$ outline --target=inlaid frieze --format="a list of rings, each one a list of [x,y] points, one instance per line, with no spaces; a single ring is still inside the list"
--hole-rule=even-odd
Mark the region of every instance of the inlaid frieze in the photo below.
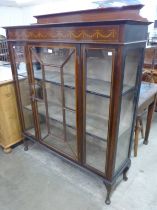
[[[68,40],[82,42],[87,41],[106,42],[108,41],[117,42],[119,38],[119,27],[117,26],[110,27],[104,26],[106,27],[99,27],[73,28],[74,27],[66,28],[39,28],[21,28],[8,30],[8,35],[9,39],[26,40],[51,40],[64,41]]]

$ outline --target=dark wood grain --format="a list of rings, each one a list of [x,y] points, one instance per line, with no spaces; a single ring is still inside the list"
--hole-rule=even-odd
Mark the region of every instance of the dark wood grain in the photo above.
[[[139,12],[139,11],[142,7],[142,5],[134,5],[130,6],[126,6],[118,8],[117,7],[107,8],[94,9],[90,10],[85,10],[72,12],[68,12],[52,14],[43,15],[37,16],[33,16],[37,18],[37,22],[41,24],[52,23],[59,23],[66,22],[70,23],[83,22],[88,22],[106,20],[113,20],[111,19],[119,20],[123,19],[128,20],[144,21],[147,19],[140,17]]]
[[[110,202],[110,195],[117,178],[122,174],[125,181],[127,180],[126,173],[131,165],[130,156],[132,137],[134,128],[135,112],[137,106],[143,57],[142,55],[137,68],[136,82],[133,87],[128,87],[126,83],[123,87],[125,59],[124,53],[130,48],[135,49],[140,48],[143,56],[143,50],[145,46],[148,21],[140,16],[139,12],[143,5],[136,5],[117,8],[99,9],[40,16],[35,16],[38,20],[38,24],[27,26],[6,27],[11,61],[12,65],[14,81],[16,85],[16,92],[23,131],[26,137],[36,140],[41,144],[55,151],[62,156],[67,158],[103,177],[108,192],[106,202],[108,205]],[[33,116],[35,128],[35,136],[30,136],[25,128],[22,110],[22,105],[17,74],[17,68],[14,53],[12,49],[13,45],[20,45],[24,45],[30,92],[31,106],[24,107],[33,111]],[[127,95],[131,90],[134,95],[134,106],[131,118],[130,135],[127,140],[129,145],[126,152],[127,156],[122,162],[117,170],[115,171],[118,136],[122,130],[119,128],[121,107],[122,105],[121,98]],[[63,74],[63,66],[53,65],[56,57],[48,56],[48,48],[51,52],[54,48],[61,49],[67,48],[68,53],[70,48],[75,49],[75,57],[73,71],[76,73],[69,76],[71,70],[68,66],[68,73]],[[61,123],[64,121],[64,131],[65,129],[65,121],[67,123],[66,127],[76,130],[76,145],[72,145],[76,153],[71,155],[67,151],[67,146],[72,139],[68,142],[65,137],[62,142],[50,133],[50,116],[54,124]],[[74,109],[75,113],[66,121],[64,116],[62,111],[57,115],[56,109],[51,109],[48,100],[54,101],[54,95],[55,90],[54,86],[61,89],[63,101],[62,105],[62,109],[66,109],[65,104],[65,100],[70,101],[72,97],[75,101],[75,105]],[[87,52],[89,48],[99,51],[105,61],[101,67],[99,58],[95,65],[90,65],[90,69],[92,77],[87,78]],[[40,61],[40,71],[42,71],[42,77],[40,77],[38,68],[38,77],[34,70],[36,63],[37,56],[32,58],[32,49],[36,50],[41,48],[42,55],[47,58],[46,63]],[[41,135],[42,130],[41,123],[45,117],[48,130],[48,135],[43,139]],[[61,75],[62,85],[59,78],[54,71],[50,76],[45,77],[46,71],[52,71],[53,67],[61,69]],[[42,90],[41,98],[36,97],[36,81],[41,82]],[[87,144],[89,141],[92,148],[89,155],[93,162],[87,162]],[[72,90],[76,93],[66,97],[63,92],[65,88]],[[89,114],[87,108],[87,95],[94,97],[88,101],[92,118],[89,118]],[[53,88],[49,90],[52,94],[48,95],[44,85],[48,82]],[[37,104],[38,99],[41,99],[44,105],[45,113]],[[107,112],[109,106],[109,117],[107,114],[107,119],[103,118],[103,114]],[[97,56],[92,55],[90,61],[94,63]],[[93,120],[93,115],[99,122],[96,126]],[[104,154],[103,162],[99,153]],[[87,139],[89,129],[91,139]],[[104,148],[100,147],[105,141]],[[103,106],[104,113],[100,113]],[[103,167],[99,167],[100,161]],[[54,112],[49,114],[48,110]],[[94,103],[96,104],[94,108],[92,107]],[[91,127],[89,121],[93,123]],[[97,78],[100,71],[101,75]],[[104,70],[105,74],[101,71]],[[64,138],[66,133],[64,132]]]

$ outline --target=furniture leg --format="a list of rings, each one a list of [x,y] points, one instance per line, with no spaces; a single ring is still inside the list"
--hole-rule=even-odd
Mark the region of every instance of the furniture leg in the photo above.
[[[106,187],[107,193],[105,203],[108,205],[110,205],[111,201],[110,198],[112,189],[112,185],[104,183]]]
[[[6,153],[11,153],[12,149],[11,147],[7,147],[9,148],[5,148],[2,150]]]
[[[153,103],[149,105],[148,110],[147,117],[146,128],[145,132],[145,136],[143,144],[147,145],[148,143],[148,139],[150,131],[151,124],[154,110],[155,108],[156,101],[156,97],[155,95],[155,99]]]
[[[140,123],[141,135],[143,139],[144,137],[144,131],[142,119],[140,117]]]
[[[27,138],[23,138],[24,150],[24,151],[28,151],[28,143],[26,139]]]
[[[126,181],[128,180],[127,173],[131,165],[131,159],[127,167],[124,169],[123,174],[123,180]]]
[[[140,124],[139,117],[137,117],[136,122],[135,129],[135,133],[134,146],[134,157],[138,156],[137,155],[138,143],[139,134]]]

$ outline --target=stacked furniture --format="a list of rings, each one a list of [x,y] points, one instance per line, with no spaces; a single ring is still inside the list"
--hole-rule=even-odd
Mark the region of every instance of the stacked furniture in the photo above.
[[[157,69],[157,45],[153,45],[153,46],[150,45],[146,47],[145,52],[144,64],[144,68],[153,69]]]
[[[142,81],[154,83],[157,83],[157,45],[153,45],[151,46],[147,46],[147,48],[145,50],[144,63],[144,67],[142,77]],[[156,106],[155,111],[157,111],[157,103]]]
[[[7,41],[5,37],[1,36],[0,37],[0,63],[5,64],[7,62],[8,64],[9,60],[9,55]]]

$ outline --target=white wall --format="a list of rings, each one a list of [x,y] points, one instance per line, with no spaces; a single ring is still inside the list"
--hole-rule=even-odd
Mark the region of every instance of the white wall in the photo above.
[[[141,11],[141,15],[145,17],[151,22],[153,22],[156,18],[157,20],[157,1],[155,0],[143,0],[143,4],[145,4],[145,6]],[[155,33],[154,27],[154,23],[153,23],[149,25],[148,29],[149,35],[150,37],[154,36],[154,31]]]
[[[6,26],[21,25],[25,22],[23,22],[23,17],[22,10],[20,8],[12,7],[0,7],[0,30],[0,34],[5,35],[5,30],[1,28],[1,27]]]
[[[36,21],[36,19],[32,17],[35,15],[39,15],[51,13],[55,13],[62,12],[79,10],[95,8],[97,7],[97,5],[93,3],[92,4],[93,0],[82,0],[78,1],[70,0],[53,0],[53,3],[46,3],[38,5],[27,7],[18,8],[12,7],[0,7],[0,27],[4,26],[21,25],[29,24],[37,22]],[[141,12],[142,16],[147,17],[149,21],[154,21],[152,20],[157,19],[157,2],[153,0],[143,0],[143,3],[147,5],[141,10]],[[5,34],[5,30],[0,28],[0,34]],[[149,31],[153,30],[153,24],[149,27]]]
[[[25,25],[33,23],[36,23],[36,19],[32,17],[35,15],[39,15],[51,13],[63,12],[70,11],[94,8],[96,7],[96,4],[90,3],[93,1],[91,0],[82,0],[77,2],[77,3],[73,0],[53,0],[53,3],[46,3],[28,7],[14,8],[16,7],[0,7],[0,27],[6,26],[21,25]],[[5,35],[5,30],[1,28],[0,29],[0,34]]]
[[[25,7],[21,10],[23,10],[24,20],[25,23],[28,24],[35,22],[36,22],[36,19],[32,17],[34,16],[37,15],[62,12],[79,10],[95,8],[98,6],[96,4],[92,3],[95,0],[82,0],[78,1],[70,0],[53,0],[53,3],[47,3],[39,5],[29,7]],[[142,0],[142,3],[146,5],[144,7],[141,11],[140,14],[144,17],[145,17],[150,21],[154,21],[155,17],[157,17],[157,2],[154,0]],[[153,27],[153,23],[150,27],[150,31]]]
[[[73,0],[53,0],[53,3],[47,3],[34,6],[29,7],[25,7],[21,10],[23,10],[23,14],[25,18],[24,21],[28,24],[35,22],[36,22],[36,19],[32,16],[39,15],[53,13],[63,12],[70,11],[81,10],[85,9],[96,8],[97,6],[97,5],[92,3],[91,4],[92,0],[85,0],[77,1],[77,2]]]

